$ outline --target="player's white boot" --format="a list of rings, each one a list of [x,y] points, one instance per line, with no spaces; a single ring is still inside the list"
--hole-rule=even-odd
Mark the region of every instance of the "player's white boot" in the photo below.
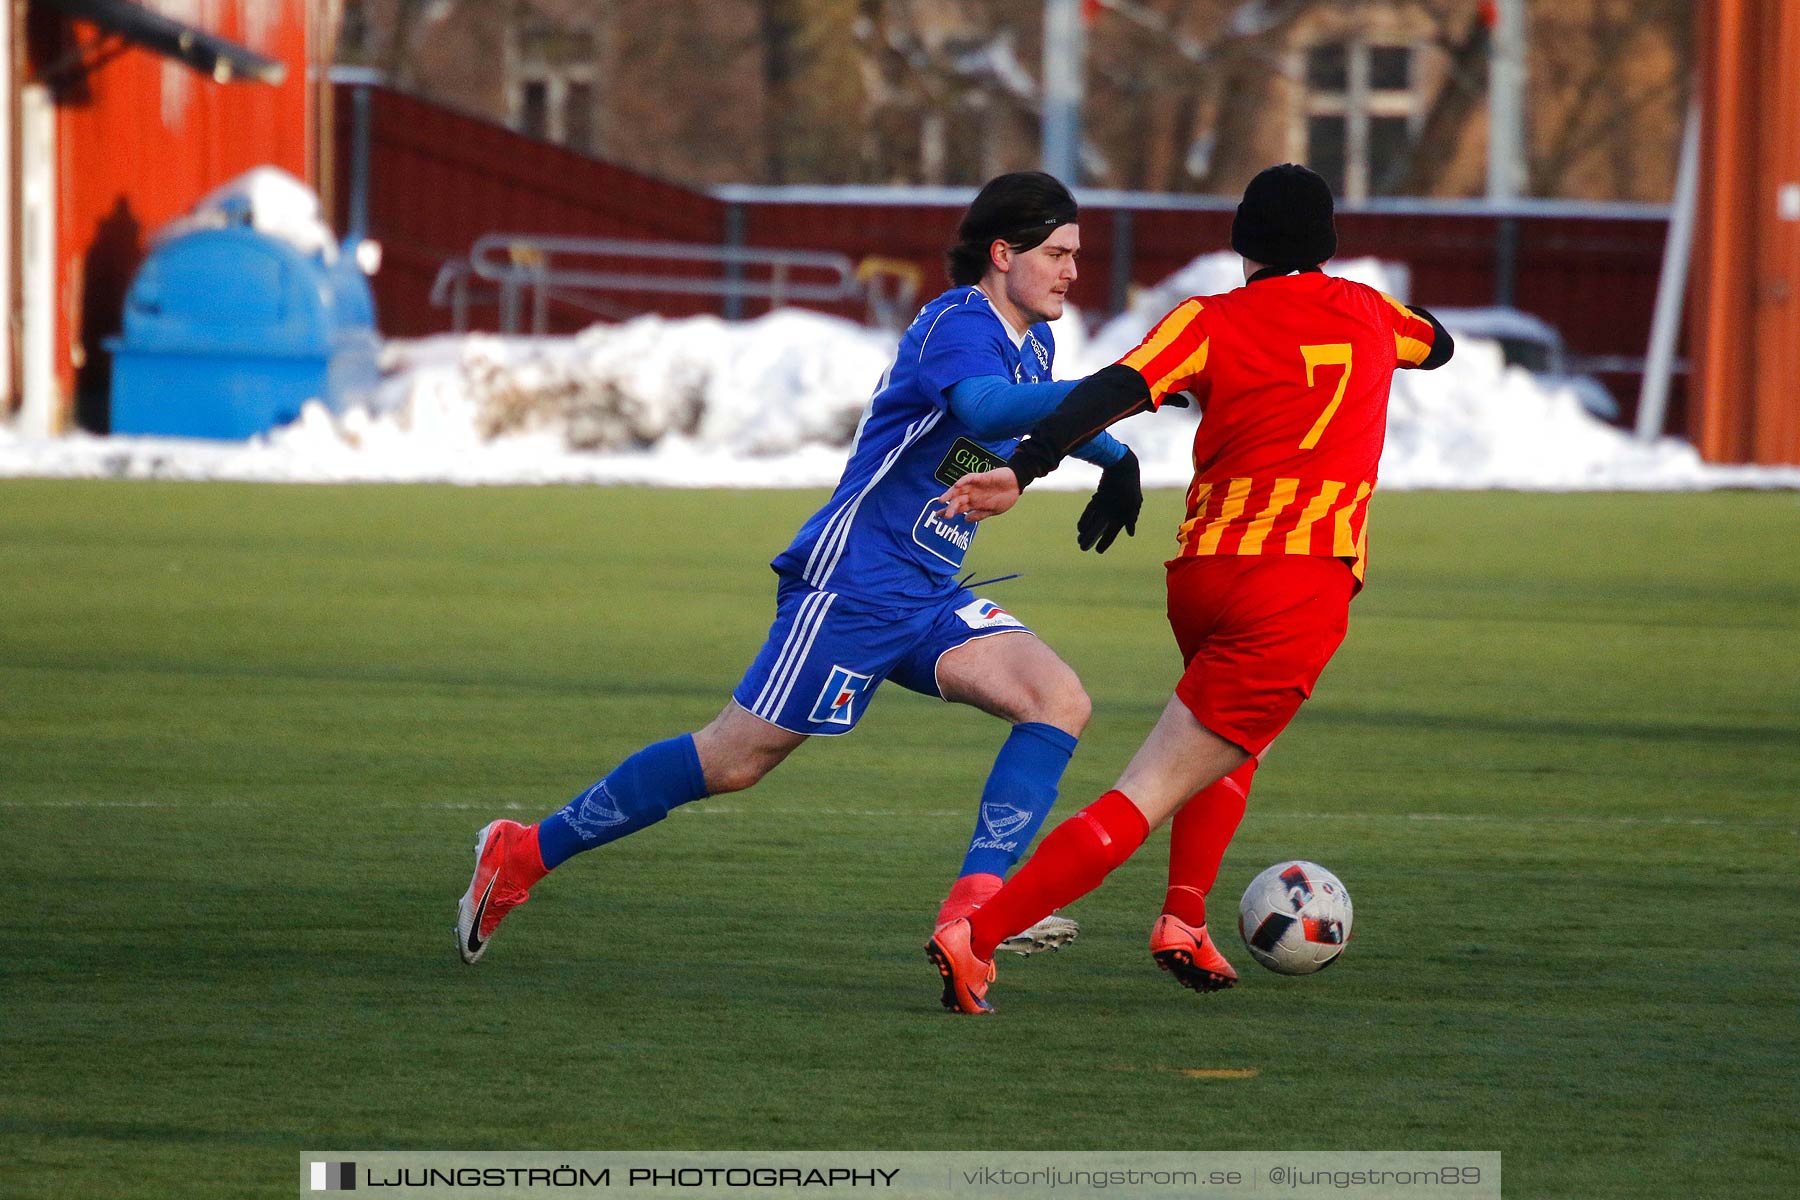
[[[1075,920],[1051,914],[1029,928],[1000,942],[997,948],[1026,956],[1045,950],[1055,951],[1074,941],[1079,934],[1079,925]]]
[[[953,886],[949,896],[940,908],[935,924],[938,929],[958,918],[966,918],[1002,889],[1003,881],[999,875],[988,873],[973,873],[960,877]],[[1052,914],[1024,931],[1002,941],[997,948],[1026,956],[1045,950],[1057,950],[1075,940],[1079,933],[1079,926],[1074,920]]]

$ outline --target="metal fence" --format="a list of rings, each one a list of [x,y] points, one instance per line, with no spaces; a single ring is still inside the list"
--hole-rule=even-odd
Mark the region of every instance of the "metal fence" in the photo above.
[[[356,127],[355,93],[366,87],[365,137],[339,138],[338,178],[364,180],[369,235],[384,244],[386,265],[375,283],[383,330],[401,336],[503,324],[563,332],[637,312],[753,317],[779,302],[802,303],[852,319],[892,325],[943,278],[943,256],[973,189],[735,187],[703,192],[664,182],[381,87],[361,84],[338,89],[339,121]],[[1632,419],[1669,218],[1664,206],[1529,201],[1507,204],[1401,199],[1343,207],[1338,218],[1341,251],[1406,263],[1415,300],[1429,305],[1476,306],[1510,302],[1559,329],[1572,357],[1593,363]],[[1081,307],[1092,316],[1122,309],[1136,287],[1155,283],[1207,250],[1226,247],[1234,203],[1228,198],[1083,190]],[[501,236],[496,265],[477,272],[470,248],[499,229],[528,229],[533,240],[573,238],[705,248],[705,260],[574,267],[607,277],[604,287],[534,278],[535,265],[509,259],[516,237]],[[834,256],[835,272],[804,280],[826,290],[799,292],[800,277],[756,273],[775,254]],[[339,224],[344,225],[353,188],[338,188]],[[1669,424],[1684,427],[1679,380]],[[844,260],[861,285],[843,283]],[[669,284],[683,274],[713,282]]]
[[[749,300],[773,306],[861,304],[870,323],[891,326],[916,301],[919,279],[911,264],[868,259],[861,264],[838,252],[608,238],[590,238],[495,232],[478,238],[466,256],[443,264],[432,284],[431,304],[449,309],[454,332],[469,330],[472,306],[493,304],[501,333],[549,333],[553,305],[605,319],[629,314],[620,297],[645,296],[716,297],[723,302],[727,316],[741,314]]]

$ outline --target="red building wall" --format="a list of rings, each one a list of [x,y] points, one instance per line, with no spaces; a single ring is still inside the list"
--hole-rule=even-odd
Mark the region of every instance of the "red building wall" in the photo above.
[[[1654,216],[1576,216],[1561,214],[1519,217],[1514,306],[1542,317],[1560,330],[1573,355],[1639,357],[1645,353],[1668,220]],[[1484,306],[1494,304],[1502,219],[1482,212],[1418,212],[1348,211],[1337,215],[1340,252],[1347,257],[1371,256],[1407,264],[1411,278],[1411,298],[1427,306]],[[920,269],[925,298],[946,287],[943,250],[953,239],[961,208],[940,205],[800,203],[773,201],[748,204],[748,245],[841,250],[854,258],[872,254],[908,259]],[[1143,287],[1170,276],[1199,254],[1228,247],[1233,204],[1200,210],[1130,210],[1131,283]],[[1090,316],[1111,309],[1112,262],[1120,209],[1083,205],[1081,277],[1073,296]],[[1620,400],[1626,424],[1634,414],[1639,375],[1619,372],[1600,376]],[[1683,390],[1677,382],[1671,401],[1672,429],[1684,429]],[[861,316],[858,306],[839,306],[844,316]]]
[[[724,206],[712,197],[525,136],[492,122],[376,86],[368,87],[368,235],[383,246],[383,266],[373,281],[381,330],[389,335],[414,336],[450,329],[451,313],[428,302],[433,281],[444,262],[467,255],[477,237],[497,232],[720,244],[724,236]],[[349,229],[354,174],[357,85],[335,88],[335,229]],[[679,315],[717,310],[704,298],[646,294],[635,307]],[[553,327],[562,330],[587,324],[592,317],[556,312]],[[472,313],[477,328],[494,328],[495,311],[491,306]]]
[[[1800,85],[1793,66],[1800,53],[1800,7],[1788,0],[1709,0],[1698,9],[1702,146],[1690,339],[1695,348],[1696,442],[1704,456],[1713,461],[1800,464],[1800,291],[1800,120]]]
[[[54,76],[58,247],[58,346],[68,347],[57,363],[63,394],[72,398],[83,424],[103,428],[110,375],[101,342],[118,331],[125,293],[152,233],[216,186],[257,165],[275,165],[312,184],[315,178],[314,86],[308,81],[314,19],[310,0],[237,0],[206,8],[222,12],[215,33],[287,64],[286,79],[280,86],[246,82],[223,84],[135,45],[109,55],[101,32],[42,5],[32,8],[29,47],[35,72],[49,65],[96,61],[90,69],[65,69]]]
[[[875,256],[912,263],[919,272],[921,301],[947,286],[942,259],[968,197],[919,199],[889,196],[875,203],[786,199],[768,191],[734,204],[529,138],[498,125],[376,87],[370,88],[369,230],[384,247],[384,267],[374,281],[381,327],[389,335],[416,336],[450,329],[451,313],[428,302],[432,280],[445,262],[464,256],[479,235],[500,231],[724,244],[734,215],[741,221],[744,246],[837,251],[856,261]],[[1639,357],[1645,352],[1667,224],[1666,217],[1636,209],[1590,217],[1552,208],[1517,220],[1515,304],[1558,327],[1573,355]],[[1427,306],[1484,306],[1495,302],[1503,219],[1474,207],[1439,206],[1405,211],[1349,211],[1338,214],[1340,247],[1346,256],[1375,256],[1409,265],[1412,297]],[[1199,209],[1130,208],[1130,283],[1152,285],[1208,250],[1227,247],[1233,204],[1220,200]],[[1078,302],[1090,316],[1108,313],[1114,297],[1113,256],[1123,210],[1092,201],[1084,206]],[[350,87],[338,88],[336,225],[348,225],[354,118]],[[648,294],[616,297],[623,311],[721,312],[718,299]],[[1623,373],[1603,376],[1631,421],[1640,377]],[[565,333],[591,322],[591,314],[551,308],[550,329]],[[1670,428],[1686,428],[1680,380],[1672,395]],[[856,300],[826,307],[854,320],[865,317],[865,305]],[[470,312],[473,328],[495,328],[492,306]],[[746,304],[748,316],[767,309],[761,301]]]

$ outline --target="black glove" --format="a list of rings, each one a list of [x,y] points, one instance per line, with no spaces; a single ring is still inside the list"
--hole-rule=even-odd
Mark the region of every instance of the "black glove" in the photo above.
[[[1084,551],[1091,549],[1104,554],[1122,528],[1128,536],[1135,536],[1135,525],[1143,503],[1138,459],[1128,448],[1123,458],[1103,471],[1100,482],[1078,522],[1078,547]]]

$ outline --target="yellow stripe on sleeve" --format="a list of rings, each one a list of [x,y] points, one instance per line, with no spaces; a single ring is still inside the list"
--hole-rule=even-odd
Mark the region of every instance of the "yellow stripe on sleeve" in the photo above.
[[[1210,338],[1203,339],[1196,351],[1159,380],[1150,382],[1151,398],[1158,404],[1171,391],[1178,390],[1204,371],[1209,356]]]
[[[1203,307],[1198,298],[1190,298],[1170,312],[1151,332],[1142,344],[1119,361],[1140,373],[1160,354],[1164,351],[1184,332]]]
[[[1345,486],[1344,482],[1328,481],[1323,484],[1320,492],[1309,501],[1294,529],[1288,534],[1285,546],[1287,554],[1310,554],[1312,539],[1311,529],[1330,509]]]
[[[1248,526],[1241,541],[1239,553],[1244,555],[1259,554],[1277,516],[1293,502],[1299,485],[1299,480],[1294,478],[1279,478],[1273,486],[1269,503]]]
[[[1377,292],[1386,302],[1405,317],[1412,320],[1417,320],[1418,318],[1407,305],[1387,293]]]

